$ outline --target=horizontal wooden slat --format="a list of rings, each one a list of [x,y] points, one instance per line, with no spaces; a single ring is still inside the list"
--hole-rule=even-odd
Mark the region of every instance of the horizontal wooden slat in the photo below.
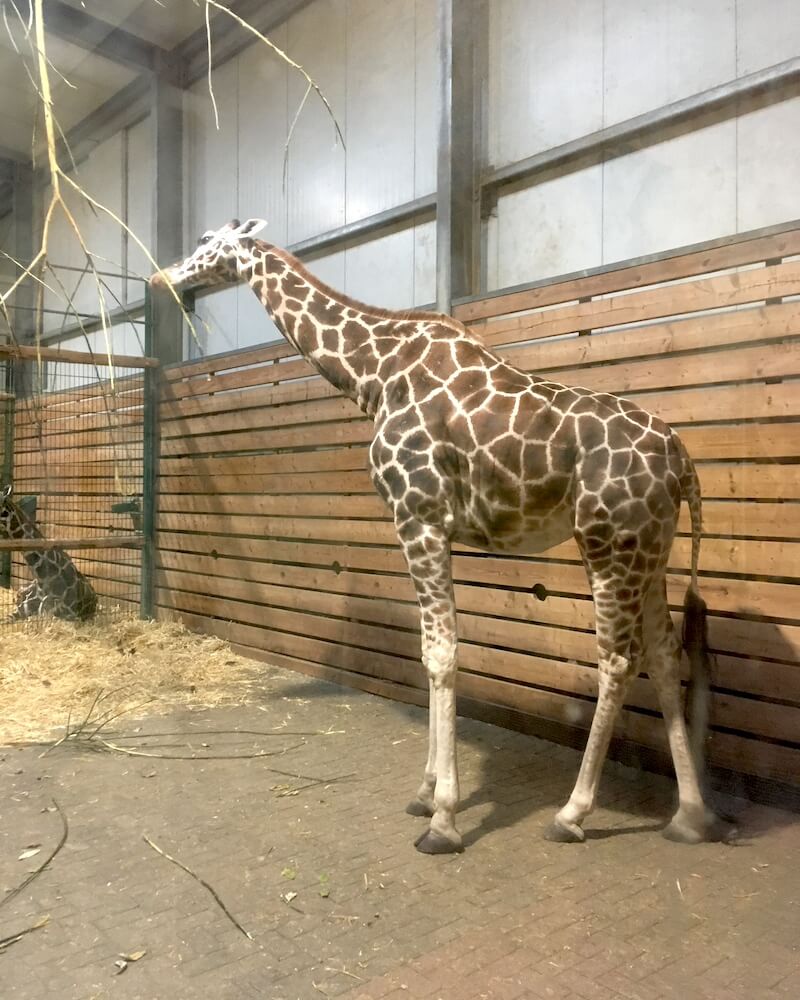
[[[453,314],[464,323],[526,310],[538,309],[560,303],[687,277],[794,255],[800,253],[800,230],[792,230],[782,234],[739,241],[723,247],[676,254],[631,267],[621,266],[596,275],[546,283],[535,288],[509,292],[457,305]]]
[[[45,346],[30,346],[15,344],[0,344],[0,357],[20,359],[28,359],[34,361],[65,362],[83,364],[89,369],[95,366],[103,368],[111,362],[114,367],[131,368],[158,367],[160,363],[158,359],[149,357],[111,354],[110,359],[108,354],[69,350]]]
[[[471,329],[486,343],[493,346],[516,343],[528,339],[558,336],[583,330],[606,328],[723,307],[727,308],[794,294],[800,284],[800,262],[793,261],[788,263],[758,268],[601,298],[507,319],[491,320],[473,325]]]
[[[166,366],[162,370],[162,377],[169,382],[175,382],[210,374],[262,363],[290,356],[297,353],[286,341],[281,340],[260,345],[248,350]]]
[[[52,539],[0,539],[0,551],[42,551],[57,547],[68,549],[86,549],[128,547],[141,547],[143,543],[141,536],[120,536],[79,537]]]
[[[391,522],[390,512],[383,500],[374,492],[361,495],[343,495],[339,492],[303,494],[231,494],[209,493],[177,494],[166,492],[169,482],[165,482],[164,489],[159,498],[159,508],[162,513],[211,513],[223,516],[258,514],[282,516],[353,518],[368,518]],[[714,535],[796,539],[800,538],[800,504],[749,502],[706,501],[703,505],[703,526],[705,535]],[[679,532],[691,533],[690,515],[684,503],[679,520]]]
[[[583,368],[652,356],[670,355],[683,352],[707,351],[712,348],[768,341],[798,335],[800,331],[800,305],[797,301],[673,320],[589,335],[575,335],[561,340],[545,339],[532,345],[504,348],[500,353],[516,367],[540,373],[548,372],[555,380],[561,380],[558,373],[570,368],[579,367]]]
[[[581,385],[594,391],[625,395],[629,392],[669,388],[676,386],[709,385],[739,381],[797,376],[800,372],[800,340],[789,343],[764,345],[712,352],[705,352],[675,357],[668,356],[605,366],[560,370],[555,377],[557,381],[570,385]]]

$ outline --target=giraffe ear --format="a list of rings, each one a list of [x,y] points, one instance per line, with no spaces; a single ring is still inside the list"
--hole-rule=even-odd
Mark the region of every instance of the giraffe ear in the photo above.
[[[12,494],[13,490],[13,485],[7,485],[3,487],[1,496],[3,500],[10,498]]]
[[[251,218],[238,226],[235,231],[236,235],[240,237],[251,237],[268,225],[267,221],[262,219]]]

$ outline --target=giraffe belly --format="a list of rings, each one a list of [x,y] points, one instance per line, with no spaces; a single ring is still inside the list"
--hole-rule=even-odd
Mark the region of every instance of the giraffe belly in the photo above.
[[[456,528],[452,540],[472,547],[509,554],[533,554],[542,552],[573,537],[574,531],[574,518],[572,509],[566,506],[560,510],[544,518],[525,518],[518,515],[512,519],[501,517],[487,520],[485,525],[472,519],[467,519],[466,523]]]

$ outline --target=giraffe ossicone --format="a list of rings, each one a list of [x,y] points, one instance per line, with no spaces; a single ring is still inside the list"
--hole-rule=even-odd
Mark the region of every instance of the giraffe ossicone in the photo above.
[[[699,754],[692,753],[683,713],[679,672],[680,647],[666,600],[666,569],[682,498],[688,503],[692,527],[692,564],[684,618],[696,698],[708,697],[709,659],[704,640],[705,605],[696,593],[701,519],[699,483],[694,465],[674,430],[630,401],[608,394],[567,386],[523,372],[492,351],[455,319],[431,312],[385,310],[356,301],[315,278],[290,252],[253,238],[262,220],[236,221],[204,235],[192,255],[151,278],[153,286],[164,285],[161,273],[177,288],[247,282],[291,345],[329,382],[355,402],[376,424],[368,458],[373,484],[390,509],[420,604],[422,658],[430,683],[429,751],[422,782],[407,811],[431,819],[415,845],[425,853],[449,853],[463,848],[454,820],[459,797],[455,742],[457,647],[457,625],[451,566],[452,542],[501,553],[535,554],[574,536],[582,554],[594,599],[598,648],[598,701],[575,788],[546,835],[557,840],[584,840],[582,824],[594,806],[601,770],[628,684],[643,669],[651,675],[660,699],[678,783],[679,807],[665,835],[692,843],[718,835],[715,819],[702,800]]]

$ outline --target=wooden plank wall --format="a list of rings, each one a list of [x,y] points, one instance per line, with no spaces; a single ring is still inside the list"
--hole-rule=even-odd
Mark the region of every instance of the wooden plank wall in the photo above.
[[[36,520],[48,539],[89,539],[105,536],[124,536],[137,534],[130,513],[112,513],[111,505],[142,494],[143,384],[141,373],[66,388],[17,400],[14,417],[14,494],[37,496]],[[92,582],[104,607],[117,606],[138,613],[141,567],[141,555],[139,549],[123,547],[112,549],[67,550],[78,567]],[[16,588],[30,581],[30,574],[21,555],[15,552],[12,565],[12,583]],[[74,382],[80,381],[78,365],[69,370]]]
[[[720,767],[800,785],[800,477],[798,473],[800,397],[800,229],[588,277],[480,300],[457,308],[457,315],[484,340],[521,367],[561,381],[624,394],[677,426],[698,464],[704,494],[706,535],[701,557],[702,591],[710,607],[710,640],[716,653],[711,760]],[[371,425],[282,342],[241,353],[166,369],[162,395],[157,600],[163,614],[178,615],[193,628],[225,638],[280,665],[423,704],[426,684],[420,664],[416,605],[390,521],[364,470]],[[596,664],[592,602],[575,546],[568,542],[537,558],[500,558],[457,547],[454,562],[461,640],[459,691],[469,702],[498,706],[575,731],[588,728],[594,707]],[[619,727],[619,736],[660,753],[667,745],[650,680],[638,678]],[[689,558],[688,517],[684,510],[672,558],[668,592],[679,624]],[[530,588],[542,582],[550,595],[540,602]]]

